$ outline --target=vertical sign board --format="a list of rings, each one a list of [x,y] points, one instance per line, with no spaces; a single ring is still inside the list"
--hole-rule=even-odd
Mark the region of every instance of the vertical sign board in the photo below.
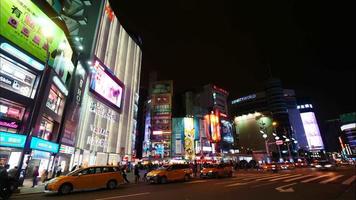
[[[185,154],[185,158],[189,160],[193,160],[195,155],[194,140],[195,131],[194,124],[194,119],[192,118],[184,118],[184,144]]]
[[[309,148],[311,150],[320,150],[324,149],[323,141],[322,140],[319,129],[314,112],[304,112],[306,113],[301,113],[301,117],[303,125],[307,139]]]

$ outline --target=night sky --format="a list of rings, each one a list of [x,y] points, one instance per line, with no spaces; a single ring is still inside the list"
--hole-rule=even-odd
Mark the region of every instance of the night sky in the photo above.
[[[264,83],[271,74],[281,79],[285,88],[295,89],[298,97],[312,97],[319,122],[336,117],[341,113],[355,111],[355,79],[356,53],[355,34],[352,30],[356,23],[353,19],[351,0],[349,5],[342,1],[300,1],[294,0],[254,1],[247,0],[239,1],[207,1],[183,0],[177,1],[167,0],[163,1],[112,0],[111,4],[121,22],[129,31],[141,36],[143,43],[143,55],[141,85],[147,86],[148,75],[150,71],[157,70],[160,80],[173,79],[176,91],[180,91],[208,83],[213,83],[229,91],[231,99],[252,93],[263,88]]]

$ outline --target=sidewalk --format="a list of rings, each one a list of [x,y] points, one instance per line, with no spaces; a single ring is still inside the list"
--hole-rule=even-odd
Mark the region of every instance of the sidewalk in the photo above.
[[[24,186],[19,187],[17,191],[15,191],[13,195],[19,195],[30,194],[41,193],[45,190],[44,189],[45,184],[40,181],[38,181],[38,185],[32,188],[32,179],[25,179],[23,185]]]

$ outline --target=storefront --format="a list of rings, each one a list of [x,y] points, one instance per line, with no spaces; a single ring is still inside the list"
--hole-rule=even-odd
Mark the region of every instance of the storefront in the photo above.
[[[59,144],[35,137],[32,137],[31,140],[30,144],[31,154],[31,158],[28,164],[28,170],[27,174],[32,174],[34,167],[38,166],[40,174],[44,172],[45,170],[49,171],[52,170],[53,164],[55,160],[54,154],[57,154],[59,150]]]
[[[14,166],[18,166],[19,161],[21,152],[25,145],[26,137],[25,135],[17,134],[6,132],[0,131],[0,165],[10,164],[10,169],[16,167]]]

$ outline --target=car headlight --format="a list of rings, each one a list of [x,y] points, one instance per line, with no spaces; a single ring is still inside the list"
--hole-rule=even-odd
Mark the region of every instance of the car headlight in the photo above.
[[[203,170],[201,170],[200,173],[203,173]]]
[[[316,165],[315,167],[319,168],[323,166],[320,165]]]
[[[328,168],[332,167],[332,165],[331,164],[327,164],[327,165],[324,166]]]
[[[210,170],[209,173],[212,173],[214,171]]]

